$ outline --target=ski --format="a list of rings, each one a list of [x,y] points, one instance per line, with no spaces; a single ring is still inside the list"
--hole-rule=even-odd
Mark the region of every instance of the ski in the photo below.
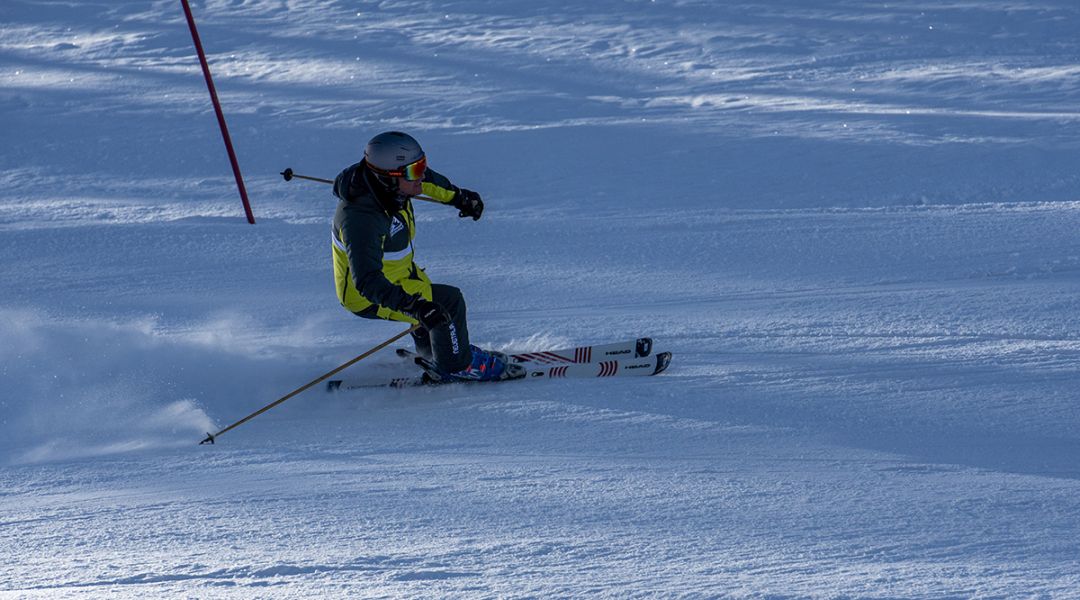
[[[652,353],[653,343],[652,338],[645,337],[621,342],[547,350],[515,351],[502,352],[509,357],[511,362],[528,366],[537,365],[581,364],[601,361],[648,357]],[[410,360],[416,355],[408,349],[398,348],[397,355]]]
[[[598,362],[558,365],[529,369],[525,379],[585,378],[641,376],[651,376],[661,373],[667,369],[670,364],[672,354],[668,352],[663,352],[655,355],[641,358],[621,360],[603,360]]]
[[[588,363],[613,360],[622,360],[648,357],[652,352],[653,342],[651,338],[644,337],[622,342],[551,350],[521,351],[511,351],[505,352],[510,358],[512,362],[524,364],[530,363],[538,365],[555,365]]]
[[[402,388],[441,385],[455,385],[461,383],[504,383],[516,381],[537,379],[588,378],[651,376],[664,372],[670,364],[672,355],[669,351],[649,356],[622,360],[616,359],[585,363],[570,363],[540,366],[528,366],[524,377],[500,381],[482,382],[436,382],[426,374],[393,378],[388,381],[373,381],[369,378],[332,380],[327,383],[327,391],[337,391],[370,388]],[[413,354],[405,349],[404,353]]]

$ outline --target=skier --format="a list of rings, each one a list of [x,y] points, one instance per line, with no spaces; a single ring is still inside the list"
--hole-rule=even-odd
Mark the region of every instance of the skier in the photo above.
[[[367,143],[362,161],[343,170],[334,181],[334,194],[339,200],[332,227],[332,250],[336,291],[342,306],[360,317],[408,322],[422,325],[412,333],[418,354],[433,364],[436,378],[442,381],[489,381],[519,376],[518,371],[507,367],[508,360],[505,355],[470,345],[466,320],[466,305],[460,289],[449,285],[434,284],[414,261],[412,242],[415,234],[415,221],[411,198],[422,194],[459,209],[459,217],[479,220],[485,205],[477,192],[455,186],[444,176],[428,168],[425,153],[414,138],[402,132],[388,131],[377,135]]]

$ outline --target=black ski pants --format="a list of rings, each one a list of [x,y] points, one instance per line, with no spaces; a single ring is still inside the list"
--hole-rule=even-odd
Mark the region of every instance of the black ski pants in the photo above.
[[[458,371],[471,365],[472,355],[468,336],[466,303],[460,290],[454,286],[432,283],[433,301],[445,309],[450,319],[448,323],[428,331],[422,327],[412,333],[417,352],[426,358],[433,359],[439,369],[447,373]]]
[[[464,369],[471,364],[472,356],[468,335],[466,303],[460,290],[453,286],[433,283],[431,287],[432,291],[432,300],[443,308],[449,316],[449,322],[430,331],[422,327],[415,330],[412,334],[417,353],[433,361],[442,372],[450,373]],[[379,319],[377,305],[366,310],[353,313],[364,318]]]

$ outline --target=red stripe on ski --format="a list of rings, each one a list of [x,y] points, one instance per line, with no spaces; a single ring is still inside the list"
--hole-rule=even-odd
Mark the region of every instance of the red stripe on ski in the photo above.
[[[548,358],[554,362],[574,363],[576,360],[569,358],[556,354],[552,352],[544,352],[542,355]]]
[[[537,353],[525,353],[512,355],[512,359],[516,362],[533,362],[545,364],[550,364],[567,363],[572,364],[580,362],[577,357],[573,358],[566,357],[552,352],[539,352]]]
[[[558,367],[551,367],[549,370],[548,375],[550,378],[554,378],[565,377],[568,367],[564,366]]]

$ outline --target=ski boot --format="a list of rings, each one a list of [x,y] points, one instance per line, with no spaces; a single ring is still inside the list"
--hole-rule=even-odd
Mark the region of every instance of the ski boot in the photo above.
[[[444,373],[426,368],[428,374],[434,381],[439,383],[500,381],[523,378],[526,374],[525,368],[521,365],[511,362],[507,355],[500,352],[484,350],[471,344],[472,361],[466,368],[452,373]]]

